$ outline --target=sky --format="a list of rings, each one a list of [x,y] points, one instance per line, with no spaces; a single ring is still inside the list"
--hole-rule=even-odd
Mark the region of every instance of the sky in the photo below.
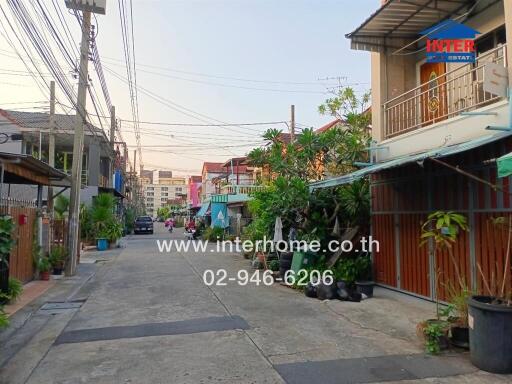
[[[360,93],[370,88],[370,55],[366,52],[352,51],[345,35],[357,27],[379,6],[380,0],[361,0],[356,2],[347,0],[132,0],[135,55],[143,168],[173,170],[176,175],[199,174],[204,161],[226,161],[231,157],[244,155],[252,148],[262,144],[261,133],[270,127],[289,131],[285,124],[229,126],[188,126],[153,124],[149,122],[193,124],[282,122],[290,120],[290,105],[294,104],[297,127],[319,127],[331,121],[332,117],[318,115],[318,106],[331,95],[327,92],[340,85],[351,85]],[[97,15],[93,22],[97,27],[96,41],[111,99],[121,124],[121,132],[129,147],[131,163],[136,144],[129,92],[126,82],[126,73],[118,1],[108,0],[106,15]],[[14,51],[5,38],[5,22],[0,29],[0,108],[47,111],[48,94],[40,90]],[[56,18],[58,14],[53,5],[60,6],[75,41],[79,41],[80,33],[77,20],[65,10],[64,0],[43,0],[48,7],[47,11]],[[94,68],[89,65],[91,79],[105,110],[106,106]],[[63,68],[76,91],[76,81],[61,55]],[[59,89],[56,96],[63,105],[67,100]],[[73,113],[69,101],[63,108]],[[89,99],[88,112],[94,113]],[[32,3],[24,1],[29,11]],[[4,4],[3,9],[9,13],[9,8]],[[103,119],[106,129],[109,122]]]

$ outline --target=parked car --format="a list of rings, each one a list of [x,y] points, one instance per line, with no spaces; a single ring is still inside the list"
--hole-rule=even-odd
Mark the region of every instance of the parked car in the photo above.
[[[135,234],[142,233],[148,233],[153,234],[154,232],[153,225],[153,221],[151,217],[149,216],[140,216],[136,218],[134,226],[134,232]]]

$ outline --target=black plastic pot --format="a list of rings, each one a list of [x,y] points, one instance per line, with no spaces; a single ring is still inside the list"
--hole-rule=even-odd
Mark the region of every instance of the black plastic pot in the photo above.
[[[54,275],[61,275],[63,271],[63,268],[59,267],[60,268],[54,267],[52,273]]]
[[[455,346],[460,348],[469,349],[469,328],[465,327],[455,326],[451,328],[451,335],[450,340],[451,344]]]
[[[493,304],[494,298],[487,296],[473,296],[468,300],[469,312],[468,320],[469,326],[470,357],[473,364],[480,369],[494,373],[507,374],[512,373],[512,306]]]
[[[372,281],[356,281],[357,292],[364,294],[369,298],[373,297],[373,292],[375,283]]]

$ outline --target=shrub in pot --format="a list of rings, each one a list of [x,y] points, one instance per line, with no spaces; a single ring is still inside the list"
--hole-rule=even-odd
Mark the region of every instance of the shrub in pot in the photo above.
[[[123,227],[121,223],[112,218],[105,225],[103,229],[100,233],[100,237],[105,238],[108,240],[111,245],[114,245],[117,241],[117,240],[121,238],[123,233]]]
[[[68,255],[67,250],[64,246],[60,245],[56,245],[51,248],[48,258],[51,265],[53,269],[53,275],[61,275],[63,270],[65,261]]]
[[[443,317],[445,317],[450,324],[450,341],[454,346],[466,349],[469,349],[468,309],[468,300],[471,295],[470,289],[466,285],[456,288],[451,284],[447,284],[447,288],[449,305],[440,312]]]
[[[37,270],[39,271],[40,275],[40,279],[43,280],[48,281],[50,276],[50,272],[51,266],[49,259],[45,257],[40,257],[37,262]]]

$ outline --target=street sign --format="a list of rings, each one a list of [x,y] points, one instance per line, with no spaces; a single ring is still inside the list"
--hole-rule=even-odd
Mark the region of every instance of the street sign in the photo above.
[[[503,97],[507,97],[508,79],[508,74],[507,70],[504,66],[494,63],[486,63],[484,70],[484,77],[483,90],[492,94]]]
[[[101,14],[105,15],[106,11],[106,0],[65,0],[66,7],[72,9],[84,11],[89,11],[93,13]]]

